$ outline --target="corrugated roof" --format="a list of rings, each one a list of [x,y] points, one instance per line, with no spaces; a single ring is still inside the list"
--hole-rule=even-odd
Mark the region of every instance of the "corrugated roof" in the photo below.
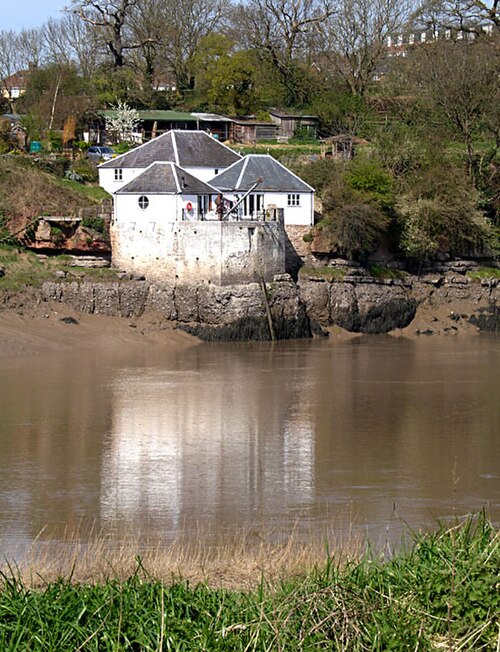
[[[225,168],[240,160],[241,156],[203,131],[179,130],[172,130],[162,135],[157,137],[124,154],[103,163],[100,167],[105,168],[147,168],[151,163],[160,161],[173,162],[182,167],[214,167]]]
[[[153,120],[175,122],[190,122],[197,123],[197,117],[190,113],[167,110],[137,110],[139,120]],[[105,110],[97,112],[104,117],[116,118],[118,112],[115,110]]]
[[[187,195],[210,194],[218,194],[217,189],[205,183],[173,163],[169,162],[155,162],[137,177],[118,190],[116,194],[182,194]]]
[[[223,192],[234,191],[248,191],[258,178],[263,179],[256,188],[256,192],[265,191],[292,192],[314,192],[314,189],[270,155],[249,154],[226,170],[215,176],[209,183]]]

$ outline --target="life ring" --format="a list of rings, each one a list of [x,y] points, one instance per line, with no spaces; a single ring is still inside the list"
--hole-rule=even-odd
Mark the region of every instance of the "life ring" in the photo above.
[[[193,206],[191,202],[187,202],[186,206],[186,210],[189,212],[193,210]]]

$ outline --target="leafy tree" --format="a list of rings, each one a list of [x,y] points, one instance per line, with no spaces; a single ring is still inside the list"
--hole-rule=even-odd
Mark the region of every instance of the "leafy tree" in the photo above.
[[[432,167],[408,181],[408,188],[397,203],[402,222],[400,247],[405,255],[416,260],[434,259],[440,252],[451,256],[472,255],[484,250],[491,235],[491,225],[478,208],[480,198],[470,181],[458,169],[441,165]]]
[[[322,247],[348,257],[362,259],[375,250],[385,237],[389,235],[389,231],[394,219],[394,199],[392,178],[380,165],[377,161],[360,159],[346,164],[333,163],[330,169],[330,181],[322,188],[321,197],[323,208],[323,218],[318,227],[317,233]],[[327,169],[324,163],[322,168]]]

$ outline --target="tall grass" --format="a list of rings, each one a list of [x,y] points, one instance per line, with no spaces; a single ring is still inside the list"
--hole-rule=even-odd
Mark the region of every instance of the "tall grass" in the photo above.
[[[300,575],[269,582],[264,573],[253,590],[231,590],[181,581],[166,584],[148,573],[143,559],[135,559],[135,572],[125,580],[112,579],[99,583],[76,583],[72,577],[49,582],[40,590],[29,589],[13,569],[3,575],[3,589],[0,595],[0,647],[1,651],[82,650],[95,651],[142,650],[292,651],[333,650],[353,651],[376,650],[449,650],[499,650],[500,638],[498,615],[500,611],[499,582],[500,554],[498,532],[481,513],[455,525],[417,536],[410,548],[384,560],[376,554],[365,553],[361,558],[340,565],[330,554],[323,563]]]

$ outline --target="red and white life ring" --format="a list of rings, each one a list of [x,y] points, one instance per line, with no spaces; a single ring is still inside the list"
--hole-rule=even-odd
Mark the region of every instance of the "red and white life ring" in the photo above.
[[[186,210],[189,212],[191,212],[193,210],[193,206],[191,202],[187,202],[186,206]]]

